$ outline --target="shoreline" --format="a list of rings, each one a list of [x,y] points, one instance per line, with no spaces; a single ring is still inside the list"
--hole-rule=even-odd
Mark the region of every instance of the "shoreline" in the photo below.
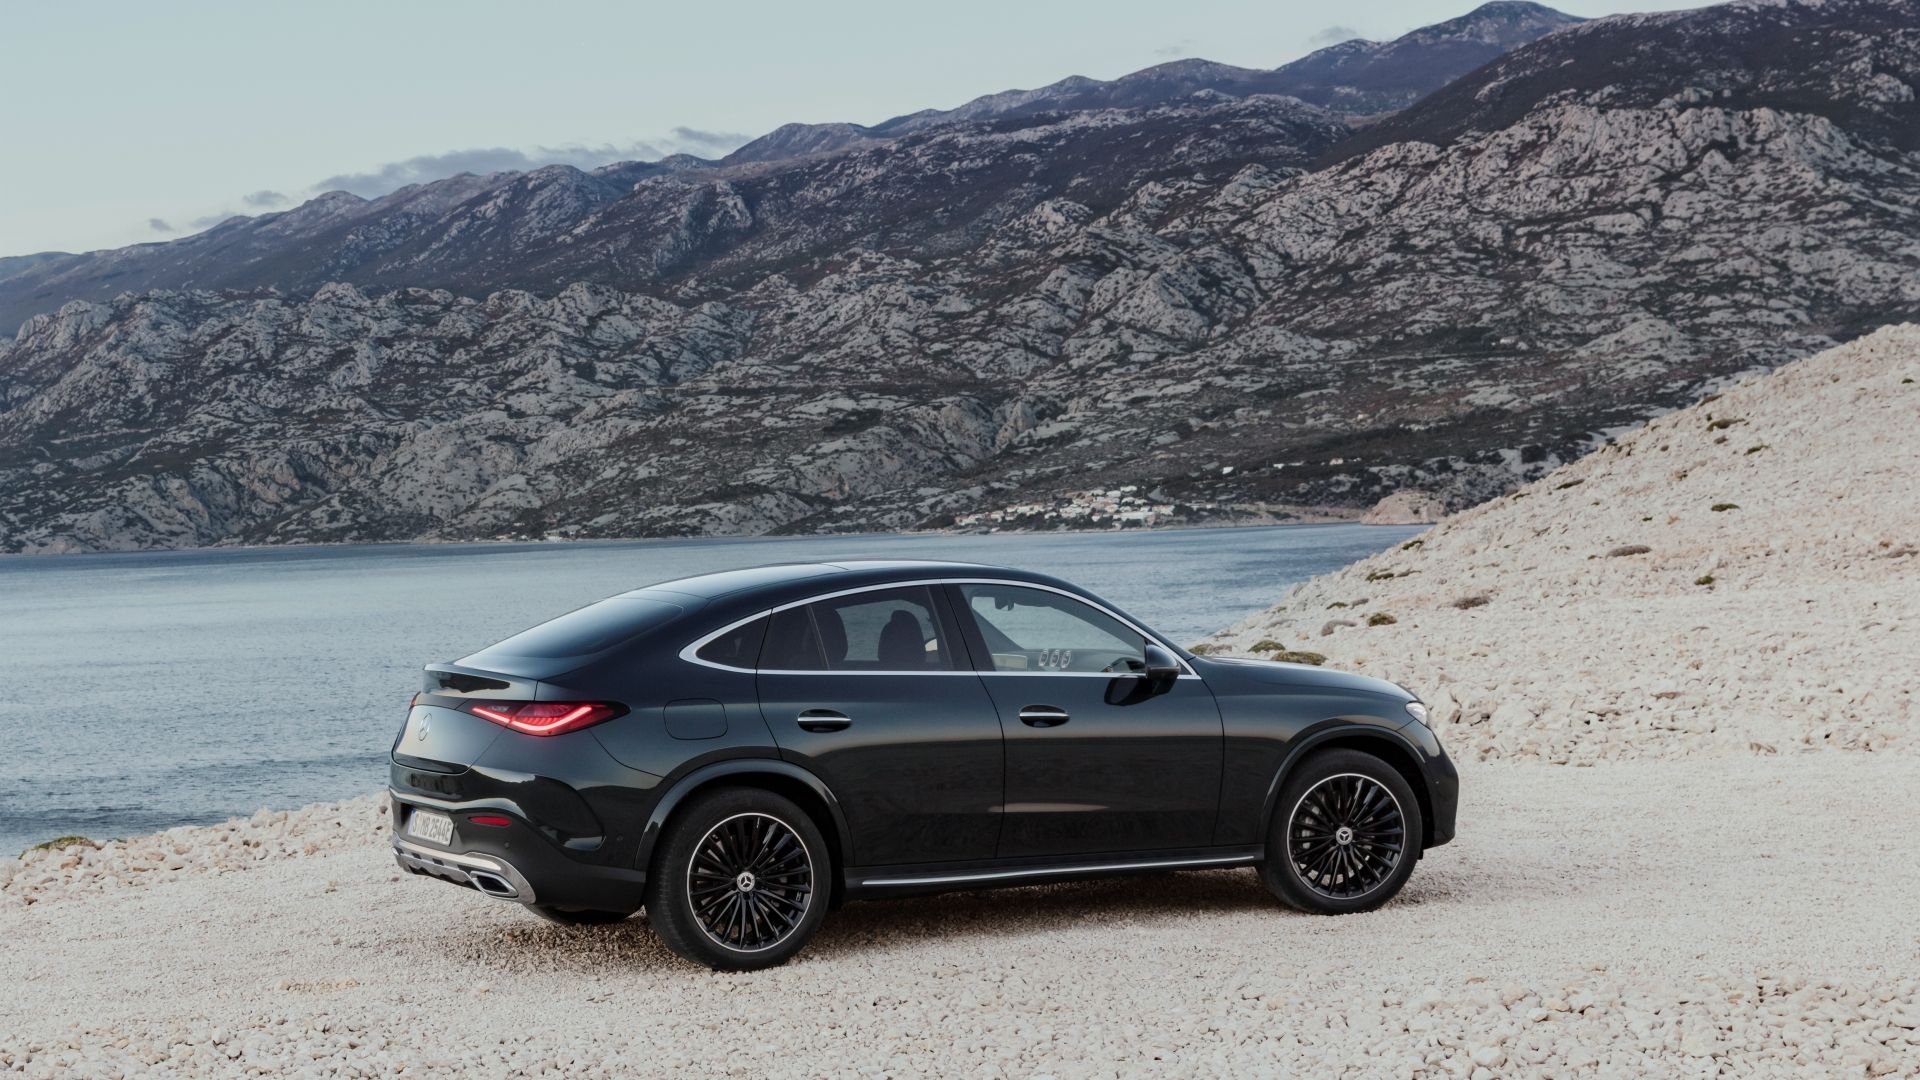
[[[1319,520],[1184,524],[1092,529],[951,529],[838,533],[762,534],[563,539],[497,539],[443,540],[423,539],[326,542],[290,544],[220,544],[192,547],[143,548],[31,553],[0,553],[0,566],[57,559],[162,555],[209,555],[229,552],[251,555],[297,552],[329,553],[358,548],[371,549],[419,548],[440,551],[467,549],[554,549],[669,544],[784,542],[823,542],[833,539],[911,539],[923,537],[1042,537],[1103,536],[1127,533],[1225,532],[1264,529],[1318,528],[1337,526],[1393,528],[1430,527],[1434,522],[1406,522],[1360,521],[1357,517]]]

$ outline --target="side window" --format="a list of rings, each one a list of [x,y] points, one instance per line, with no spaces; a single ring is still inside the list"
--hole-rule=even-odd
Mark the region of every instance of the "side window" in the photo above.
[[[756,667],[770,620],[762,617],[717,637],[698,650],[695,655],[703,661],[724,666],[751,670]]]
[[[853,671],[893,671],[904,672],[950,670],[954,668],[952,651],[940,631],[928,587],[916,586],[857,593],[820,601],[809,606],[816,636],[830,669]]]
[[[999,584],[964,584],[957,586],[985,641],[996,671],[1124,673],[1144,670],[1145,637],[1116,619],[1076,599],[1041,589]]]
[[[761,670],[788,671],[817,671],[826,669],[825,658],[810,609],[803,606],[785,609],[772,615],[758,665]]]

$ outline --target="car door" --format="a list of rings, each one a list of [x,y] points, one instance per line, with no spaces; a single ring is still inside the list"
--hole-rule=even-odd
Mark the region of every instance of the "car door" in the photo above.
[[[1001,723],[981,679],[969,667],[951,616],[929,586],[884,587],[829,597],[776,612],[770,622],[756,678],[762,712],[784,756],[812,770],[828,784],[840,804],[853,838],[848,864],[866,866],[992,859],[997,847],[1004,774]]]
[[[1222,774],[1223,732],[1218,706],[1202,680],[1187,673],[1156,694],[1137,673],[1145,670],[1145,635],[1124,620],[1069,594],[1027,585],[975,582],[950,584],[948,595],[1000,717],[1005,736],[1006,790],[999,854],[1002,858],[1199,848],[1211,843]]]

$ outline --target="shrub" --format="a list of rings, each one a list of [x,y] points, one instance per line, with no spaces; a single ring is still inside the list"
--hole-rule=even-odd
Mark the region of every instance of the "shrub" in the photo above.
[[[1708,424],[1708,431],[1721,431],[1736,425],[1747,423],[1743,418],[1727,417],[1714,420]]]
[[[1366,577],[1366,581],[1371,582],[1382,580],[1389,580],[1394,578],[1399,575],[1390,570],[1371,571]]]
[[[1252,646],[1250,651],[1257,653],[1266,652],[1285,651],[1285,646],[1281,643],[1272,639],[1263,639]]]
[[[1397,619],[1389,613],[1383,612],[1376,612],[1368,617],[1366,624],[1371,627],[1372,626],[1390,625],[1396,623]]]
[[[1694,584],[1698,586],[1709,586],[1713,585],[1715,581],[1715,576],[1708,574],[1699,577],[1695,580]]]
[[[1606,553],[1608,557],[1618,557],[1639,555],[1649,553],[1652,549],[1646,545],[1635,544],[1615,547]]]
[[[1189,646],[1188,651],[1195,655],[1210,655],[1219,651],[1219,647],[1213,644],[1202,643]]]
[[[1713,504],[1711,508],[1713,512],[1721,512],[1739,509],[1738,504],[1727,502]]]
[[[1748,456],[1759,452],[1763,450],[1769,449],[1769,444],[1762,443],[1753,446],[1744,451]]]
[[[1318,666],[1324,664],[1327,658],[1324,654],[1307,651],[1282,651],[1270,657],[1273,661]]]
[[[1584,483],[1584,479],[1577,478],[1568,481],[1557,486],[1555,490],[1566,490],[1580,485]]]
[[[21,853],[21,858],[32,851],[56,851],[70,847],[81,846],[96,849],[101,845],[86,837],[78,835],[67,835],[59,837],[31,846]]]
[[[1349,604],[1343,601],[1334,601],[1327,605],[1328,610],[1347,608]]]
[[[1423,538],[1416,538],[1407,542],[1401,546],[1401,550],[1406,551],[1410,551],[1415,550],[1423,546],[1424,542]]]
[[[1461,610],[1469,610],[1487,605],[1490,601],[1490,597],[1485,595],[1474,595],[1459,599],[1453,602],[1451,606]]]

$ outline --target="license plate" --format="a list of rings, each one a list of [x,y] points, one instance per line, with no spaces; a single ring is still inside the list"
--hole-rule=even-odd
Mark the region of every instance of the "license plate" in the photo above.
[[[451,818],[446,815],[430,811],[414,810],[408,819],[407,832],[411,836],[442,845],[450,843],[453,825]]]

